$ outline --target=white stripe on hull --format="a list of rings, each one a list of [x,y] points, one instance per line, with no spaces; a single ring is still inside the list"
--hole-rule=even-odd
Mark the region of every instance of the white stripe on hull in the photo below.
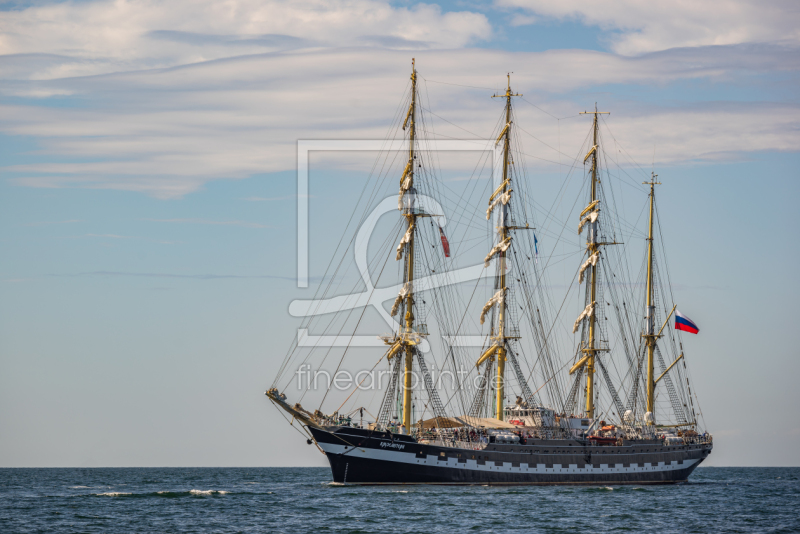
[[[367,459],[407,464],[422,465],[440,468],[465,469],[482,472],[526,473],[537,474],[601,474],[659,472],[671,471],[687,469],[700,461],[699,459],[685,459],[680,465],[678,461],[660,462],[656,464],[644,463],[640,465],[633,463],[628,467],[609,467],[607,463],[595,468],[593,464],[587,464],[582,468],[575,464],[564,466],[559,463],[547,468],[545,464],[530,465],[522,462],[518,467],[513,467],[511,462],[504,462],[501,466],[490,460],[486,460],[492,465],[480,464],[475,459],[467,459],[466,463],[458,462],[458,458],[449,458],[444,461],[433,455],[428,455],[424,458],[418,458],[415,453],[384,449],[365,448],[326,443],[319,443],[320,447],[327,453]]]

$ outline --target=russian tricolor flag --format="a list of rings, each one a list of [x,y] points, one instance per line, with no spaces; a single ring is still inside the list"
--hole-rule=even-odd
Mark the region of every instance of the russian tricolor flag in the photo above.
[[[696,335],[699,331],[699,329],[695,323],[690,319],[676,310],[675,315],[675,329],[688,332]]]

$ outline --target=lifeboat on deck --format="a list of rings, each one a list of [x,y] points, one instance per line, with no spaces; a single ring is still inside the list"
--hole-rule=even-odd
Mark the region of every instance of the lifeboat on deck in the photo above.
[[[617,442],[617,438],[612,436],[609,437],[593,435],[588,437],[589,440],[596,443],[600,445],[612,445]]]

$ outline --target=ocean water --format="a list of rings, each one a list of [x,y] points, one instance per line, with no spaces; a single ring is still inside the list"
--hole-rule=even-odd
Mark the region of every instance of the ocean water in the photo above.
[[[800,468],[698,468],[686,484],[671,486],[543,487],[425,486],[345,487],[330,484],[330,471],[323,468],[118,468],[70,469],[0,469],[0,533],[86,533],[169,532],[192,533],[282,532],[289,533],[316,532],[354,533],[523,532],[698,532],[800,532]]]

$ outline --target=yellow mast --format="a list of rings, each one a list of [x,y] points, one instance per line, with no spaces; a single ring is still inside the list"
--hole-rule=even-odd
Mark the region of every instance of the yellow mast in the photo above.
[[[413,204],[409,203],[412,209],[403,209],[408,223],[407,231],[410,231],[410,238],[406,247],[407,274],[406,285],[409,289],[405,299],[405,333],[410,336],[413,331],[414,316],[413,311],[414,247],[414,229],[416,222],[416,216],[413,208]],[[403,401],[403,422],[406,432],[410,432],[412,423],[412,376],[414,347],[410,344],[405,344],[405,363]],[[411,92],[411,103],[407,118],[410,122],[409,127],[409,138],[408,189],[413,188],[414,168],[414,155],[416,99],[416,80],[415,59],[412,57]],[[405,177],[401,179],[401,186],[403,181]]]
[[[647,374],[646,391],[647,389],[646,404],[647,412],[651,413],[653,417],[653,424],[655,421],[655,406],[654,401],[656,380],[654,376],[654,352],[658,336],[655,332],[655,308],[653,296],[654,289],[653,284],[653,233],[654,211],[654,186],[661,183],[655,182],[656,175],[652,173],[651,181],[642,183],[650,186],[649,232],[648,231],[647,282],[646,309],[647,309],[645,338],[647,346]]]
[[[586,390],[585,413],[587,418],[593,418],[595,413],[594,396],[595,357],[598,350],[596,346],[596,314],[592,313],[589,317],[589,337],[587,345],[584,349],[586,364]],[[598,114],[606,114],[610,112],[598,112],[595,104],[595,112],[581,112],[581,114],[593,114],[593,147],[590,152],[592,158],[591,181],[591,191],[590,206],[597,201],[598,146]],[[597,229],[599,225],[596,221],[589,223],[587,246],[587,253],[589,258],[598,251],[601,244],[597,240]],[[597,279],[597,265],[590,265],[589,281],[590,285],[591,304],[596,302]]]
[[[506,357],[504,324],[505,320],[505,298],[503,298],[498,307],[498,320],[496,341],[498,347],[496,352],[497,360],[496,391],[496,418],[502,421],[504,417],[504,378]],[[508,164],[509,160],[511,125],[511,96],[523,96],[519,94],[512,94],[510,87],[510,74],[508,76],[507,89],[504,95],[493,95],[493,97],[506,97],[506,125],[504,129],[504,142],[502,188],[498,194],[505,194],[509,188]],[[500,229],[500,243],[504,242],[508,237],[508,222],[510,207],[501,204]],[[505,296],[506,286],[506,252],[501,250],[499,254],[500,285],[501,295]]]

